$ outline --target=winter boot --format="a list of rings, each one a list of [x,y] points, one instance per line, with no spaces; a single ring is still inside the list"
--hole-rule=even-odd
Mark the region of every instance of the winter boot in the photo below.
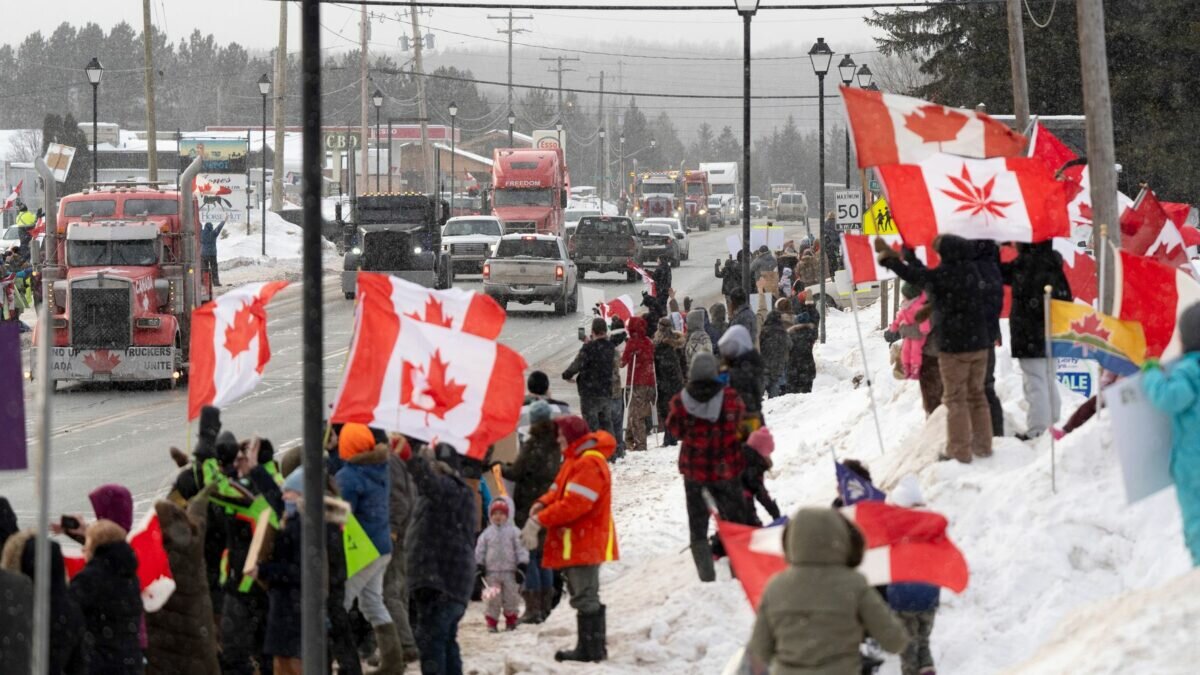
[[[518,616],[515,612],[513,613],[508,613],[504,614],[506,627],[506,631],[511,631],[515,630],[518,624]]]
[[[488,628],[488,633],[498,633],[498,619],[488,616],[485,618]]]
[[[577,612],[577,642],[575,648],[570,650],[561,650],[556,652],[555,657],[555,661],[587,661],[586,654],[584,647],[586,643],[584,637],[588,622],[586,615]]]
[[[605,607],[601,606],[600,610],[589,614],[577,613],[578,638],[577,647],[573,650],[557,652],[554,658],[558,661],[569,661],[598,662],[607,659],[606,640],[606,630]]]
[[[702,582],[710,582],[715,581],[715,572],[712,553],[707,540],[699,540],[691,543],[691,551],[698,574],[699,578]]]
[[[538,623],[546,621],[550,615],[555,606],[555,590],[552,586],[539,591],[540,595],[540,611],[539,615],[540,619]]]
[[[379,648],[380,662],[379,667],[365,670],[366,675],[403,675],[405,664],[400,638],[394,623],[389,623],[372,627]]]
[[[543,594],[540,589],[535,591],[522,591],[522,595],[525,605],[525,610],[519,621],[520,624],[536,624],[541,623],[544,619],[542,607],[542,602]]]
[[[589,616],[588,649],[593,661],[602,661],[607,659],[606,632],[606,605],[601,605],[599,611]]]

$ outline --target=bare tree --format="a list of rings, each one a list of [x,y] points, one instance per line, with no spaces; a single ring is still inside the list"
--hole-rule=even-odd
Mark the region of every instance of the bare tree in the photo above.
[[[904,95],[913,95],[923,85],[929,82],[932,78],[920,70],[924,60],[918,55],[910,52],[889,55],[879,54],[871,63],[875,83],[883,92]]]
[[[10,137],[9,143],[9,156],[12,161],[19,162],[32,162],[42,155],[42,131],[38,129],[24,129]]]

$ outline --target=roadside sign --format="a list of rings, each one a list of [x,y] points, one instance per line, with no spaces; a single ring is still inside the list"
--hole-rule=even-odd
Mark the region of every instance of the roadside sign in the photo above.
[[[839,226],[839,230],[844,228],[841,226],[856,226],[862,222],[862,195],[860,190],[842,190],[835,192],[836,222]]]
[[[349,147],[357,150],[362,147],[361,138],[361,133],[352,132],[348,134],[342,131],[335,132],[324,132],[323,137],[324,147],[326,151],[337,152],[345,152]]]
[[[1089,397],[1094,394],[1095,385],[1099,368],[1095,361],[1085,360],[1076,358],[1058,357],[1056,361],[1056,374],[1058,381],[1073,391],[1085,397]]]
[[[75,155],[76,151],[74,147],[56,143],[49,143],[47,149],[45,159],[46,163],[53,173],[56,182],[65,182]]]
[[[863,223],[863,235],[898,235],[899,233],[893,220],[887,202],[881,198],[875,202],[865,215]]]

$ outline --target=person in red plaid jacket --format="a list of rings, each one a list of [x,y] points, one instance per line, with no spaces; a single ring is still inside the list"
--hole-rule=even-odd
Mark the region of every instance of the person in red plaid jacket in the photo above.
[[[730,522],[747,523],[747,504],[741,484],[741,476],[747,466],[738,430],[746,408],[735,389],[718,382],[718,362],[711,353],[697,353],[691,362],[688,385],[670,401],[667,427],[681,443],[678,465],[684,481],[691,550],[700,580],[706,582],[715,580],[712,549],[707,538],[710,514],[703,496],[704,490],[711,494],[721,518]]]

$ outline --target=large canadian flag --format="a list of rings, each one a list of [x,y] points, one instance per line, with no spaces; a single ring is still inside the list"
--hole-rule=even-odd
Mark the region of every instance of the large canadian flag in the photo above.
[[[970,239],[988,239],[999,241],[1033,242],[1069,235],[1064,185],[1057,182],[1041,160],[1021,158],[969,159],[938,153],[919,163],[877,167],[896,224],[906,244],[912,248],[929,245],[938,234],[954,234]]]
[[[20,197],[23,185],[23,179],[18,182],[18,183],[12,190],[5,200],[0,210],[6,210],[12,207]]]
[[[355,331],[345,372],[335,402],[331,419],[333,423],[356,422],[431,442],[434,438],[453,446],[462,454],[482,460],[491,444],[515,430],[523,401],[525,360],[516,352],[496,341],[407,316],[392,293],[362,285],[360,276]]]
[[[934,104],[920,99],[843,86],[841,90],[860,168],[893,164],[916,164],[940,152],[974,158],[1015,157],[1024,154],[1026,141],[1025,137],[984,113]]]
[[[496,338],[500,334],[506,319],[506,311],[487,294],[454,288],[443,290],[434,290],[390,275],[370,272],[359,272],[357,285],[360,293],[390,297],[393,306],[398,313],[422,321],[488,338]]]
[[[145,612],[155,612],[161,609],[169,599],[177,587],[170,567],[168,555],[164,547],[162,528],[156,512],[152,507],[128,534],[126,540],[133,550],[137,560],[137,573],[143,608]],[[72,578],[87,565],[86,560],[81,549],[64,549],[63,554],[67,577]]]
[[[872,236],[852,233],[844,233],[842,250],[846,267],[850,272],[853,283],[860,284],[897,278],[895,273],[879,264],[872,242]],[[941,260],[931,246],[925,246],[915,249],[918,259],[928,267],[936,267]],[[893,249],[900,252],[904,243],[899,235],[878,235],[874,238],[883,240]]]
[[[252,391],[260,381],[271,354],[267,336],[267,305],[275,294],[288,285],[286,281],[247,284],[231,291],[193,311],[190,345],[190,364],[188,395],[188,420],[198,418],[202,407],[209,405],[221,407]]]
[[[614,317],[619,318],[623,323],[628,322],[633,315],[636,308],[632,299],[627,293],[612,300],[600,304],[599,307],[601,314],[601,318],[608,320]]]
[[[1144,187],[1139,194],[1132,207],[1124,210],[1120,216],[1121,244],[1123,249],[1135,254],[1150,257],[1173,268],[1189,265],[1189,257],[1186,250],[1186,244],[1180,230],[1164,209],[1151,189]]]
[[[1089,235],[1092,224],[1092,214],[1089,172],[1085,164],[1066,165],[1079,158],[1075,152],[1040,123],[1035,121],[1030,140],[1028,153],[1030,157],[1041,160],[1065,185],[1068,214],[1072,229],[1072,236],[1078,240]],[[1133,205],[1133,200],[1123,193],[1118,192],[1118,205],[1121,210]]]
[[[1113,315],[1120,319],[1138,321],[1142,326],[1146,342],[1146,358],[1160,358],[1165,361],[1182,354],[1181,339],[1177,325],[1178,318],[1188,307],[1200,301],[1200,284],[1185,270],[1167,266],[1153,259],[1121,250],[1114,260],[1115,274]]]

